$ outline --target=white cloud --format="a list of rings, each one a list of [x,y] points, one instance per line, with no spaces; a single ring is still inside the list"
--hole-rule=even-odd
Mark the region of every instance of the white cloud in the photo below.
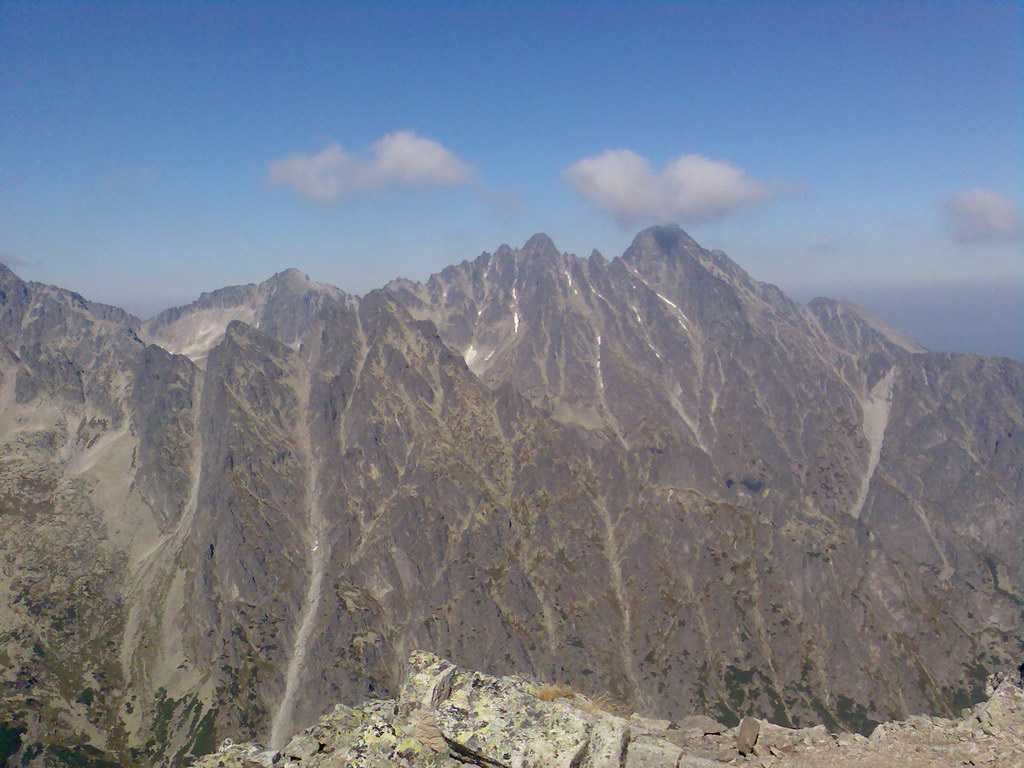
[[[359,157],[347,152],[338,144],[332,143],[316,154],[308,155],[298,153],[270,161],[266,183],[272,186],[290,186],[299,195],[322,202],[330,202],[354,193],[394,185],[457,185],[472,182],[474,175],[473,169],[440,143],[420,136],[412,131],[398,131],[383,136],[371,146],[372,157]]]
[[[646,159],[630,150],[616,149],[582,159],[566,170],[563,175],[581,195],[614,215],[622,224],[627,225],[643,220],[670,222],[685,220],[707,220],[720,217],[742,205],[761,201],[781,194],[781,185],[751,179],[739,168],[726,161],[714,161],[699,155],[682,155],[670,161],[659,171],[654,170]]]
[[[448,149],[435,141],[421,137],[410,131],[397,131],[381,138],[373,144],[372,149],[376,157],[367,169],[372,181],[381,184],[425,184],[452,185],[468,183],[473,179],[473,170]]]
[[[328,202],[348,193],[353,186],[356,168],[356,161],[337,144],[331,144],[315,155],[305,155],[297,153],[270,162],[267,179],[267,183],[272,186],[283,185],[290,186],[301,196],[324,202]]]
[[[969,243],[1012,239],[1021,235],[1024,230],[1024,222],[1020,211],[1014,202],[993,190],[981,188],[973,188],[954,195],[945,200],[942,205],[945,211],[947,222],[951,235],[956,242]]]

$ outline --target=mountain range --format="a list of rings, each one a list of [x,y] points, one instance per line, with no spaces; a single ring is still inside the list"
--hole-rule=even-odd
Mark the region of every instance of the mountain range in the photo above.
[[[0,268],[0,751],[10,764],[179,765],[214,748],[228,732],[279,746],[335,703],[395,697],[409,653],[420,648],[494,675],[525,674],[671,718],[703,712],[731,725],[750,713],[784,725],[856,728],[921,712],[950,715],[982,699],[987,674],[1020,664],[1024,620],[1024,364],[1009,359],[930,352],[856,305],[824,299],[798,304],[676,227],[653,227],[616,259],[561,253],[545,234],[447,268],[422,283],[400,279],[358,298],[289,269],[259,284],[224,288],[146,320]]]

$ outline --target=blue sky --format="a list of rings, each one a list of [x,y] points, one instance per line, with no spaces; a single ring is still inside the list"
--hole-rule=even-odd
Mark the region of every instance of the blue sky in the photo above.
[[[222,285],[261,280],[289,266],[359,294],[400,275],[420,279],[446,265],[545,230],[563,250],[618,256],[641,226],[660,220],[676,220],[706,247],[723,249],[757,278],[778,284],[801,299],[820,293],[903,310],[902,326],[933,347],[1024,355],[1023,332],[987,333],[992,321],[971,310],[988,297],[1006,308],[1008,327],[1024,328],[1021,249],[1022,19],[1017,3],[764,3],[586,4],[548,3],[218,4],[210,3],[82,4],[0,2],[0,253],[24,277],[58,284],[145,315]],[[939,332],[933,313],[962,313],[959,334]],[[893,303],[900,289],[933,299]]]

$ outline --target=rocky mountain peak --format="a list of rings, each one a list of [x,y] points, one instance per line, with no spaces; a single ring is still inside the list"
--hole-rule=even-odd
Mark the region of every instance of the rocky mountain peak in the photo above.
[[[673,224],[666,225],[655,225],[642,230],[635,236],[627,253],[660,253],[668,255],[679,255],[688,250],[701,250],[700,246],[680,226]]]
[[[281,272],[277,273],[264,282],[265,284],[288,289],[294,291],[301,291],[310,290],[314,284],[306,274],[295,268],[289,268]]]
[[[290,294],[304,295],[309,294],[319,294],[341,300],[346,296],[345,292],[335,286],[314,281],[306,274],[295,268],[289,268],[272,276],[257,286],[260,291],[284,292]]]
[[[4,263],[0,261],[0,282],[6,282],[12,280],[16,280],[21,282],[20,278],[15,274],[13,270]]]
[[[621,258],[623,263],[651,278],[677,284],[686,280],[699,280],[710,277],[725,281],[749,292],[756,292],[758,284],[735,262],[720,251],[706,251],[678,225],[659,225],[650,227],[638,233]]]
[[[546,234],[542,233],[538,233],[529,238],[521,250],[525,255],[542,255],[557,256],[561,254],[550,237]]]
[[[280,342],[291,345],[297,344],[302,334],[319,310],[328,304],[343,304],[350,299],[344,292],[333,286],[315,282],[299,270],[292,268],[276,274],[261,283],[234,286],[203,294],[191,304],[166,310],[143,324],[139,336],[148,342],[156,344],[173,353],[184,354],[202,366],[210,351],[223,337],[230,323],[243,322],[258,328]]]

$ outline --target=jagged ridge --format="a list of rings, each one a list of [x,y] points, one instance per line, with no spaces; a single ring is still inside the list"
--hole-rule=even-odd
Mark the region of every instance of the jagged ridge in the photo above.
[[[783,722],[843,724],[868,733],[876,722],[917,712],[952,713],[982,697],[985,675],[1014,661],[1020,636],[1024,366],[1004,359],[925,353],[860,313],[824,300],[800,306],[672,227],[643,231],[624,257],[577,259],[542,237],[445,270],[423,286],[405,282],[357,299],[289,272],[165,315],[169,350],[191,349],[194,359],[142,341],[147,331],[126,313],[1,272],[0,551],[4,552],[0,724],[19,734],[17,758],[60,749],[99,749],[123,764],[179,765],[226,733],[279,737],[318,717],[331,702],[397,694],[409,649],[425,647],[471,667],[557,679],[678,719],[700,710],[732,723],[749,711]],[[193,320],[209,332],[191,337]]]

